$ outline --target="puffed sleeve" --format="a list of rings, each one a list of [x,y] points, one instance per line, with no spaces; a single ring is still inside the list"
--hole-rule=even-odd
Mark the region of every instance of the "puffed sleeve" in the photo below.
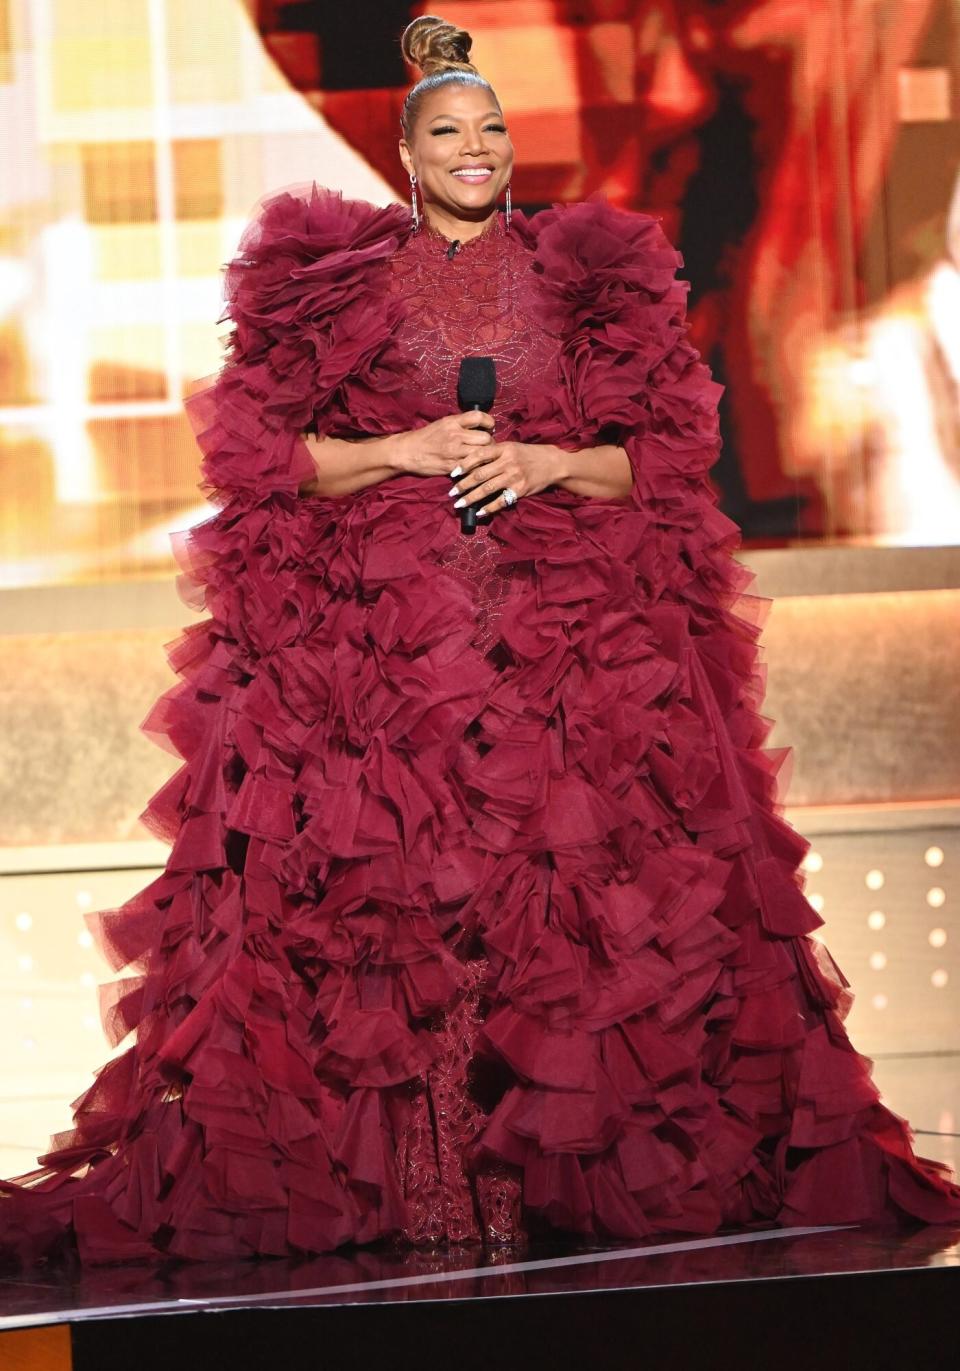
[[[307,189],[288,189],[265,198],[243,232],[237,253],[225,268],[223,320],[232,322],[224,365],[215,376],[201,380],[184,405],[202,455],[200,490],[216,505],[254,505],[276,496],[296,497],[301,486],[316,473],[303,431],[325,432],[325,415],[338,388],[366,361],[357,345],[357,320],[371,314],[372,270],[396,249],[404,217],[398,205],[379,208],[312,185]]]
[[[536,218],[536,266],[548,306],[548,318],[563,338],[562,369],[583,440],[620,442],[629,455],[635,478],[634,498],[641,500],[678,498],[691,484],[700,485],[721,451],[717,404],[723,392],[688,337],[686,310],[689,283],[676,275],[684,260],[653,215],[619,210],[600,198],[540,213]]]

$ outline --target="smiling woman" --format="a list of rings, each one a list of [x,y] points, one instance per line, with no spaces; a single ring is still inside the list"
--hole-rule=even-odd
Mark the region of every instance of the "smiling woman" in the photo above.
[[[429,15],[411,23],[403,38],[404,57],[425,73],[407,95],[402,112],[401,162],[409,175],[414,198],[418,183],[426,212],[433,226],[463,242],[485,230],[503,190],[508,194],[515,153],[495,91],[469,62],[470,35]]]
[[[88,916],[114,966],[138,968],[102,994],[112,1046],[136,1028],[136,1043],[100,1071],[35,1171],[0,1184],[0,1255],[26,1258],[74,1247],[90,1263],[163,1255],[200,1260],[320,1252],[351,1243],[513,1242],[561,1229],[589,1240],[834,1222],[960,1221],[960,1189],[945,1165],[916,1156],[909,1124],[888,1110],[845,1030],[849,985],[823,944],[798,869],[810,845],[785,822],[776,783],[787,753],[767,750],[757,638],[765,607],[735,557],[740,530],[718,510],[707,472],[718,456],[717,386],[688,339],[680,261],[655,218],[593,202],[509,218],[497,208],[513,159],[498,100],[466,60],[468,40],[449,24],[425,18],[407,36],[430,69],[407,101],[401,153],[422,187],[424,215],[352,201],[317,186],[267,199],[226,273],[231,352],[218,378],[188,402],[215,513],[182,541],[185,598],[210,612],[170,648],[181,679],[141,726],[185,759],[142,816],[173,847],[164,873],[124,907]],[[489,418],[458,413],[457,372],[464,355],[494,358],[498,387]],[[465,537],[451,499],[484,503],[487,519]]]
[[[501,391],[497,412],[504,413],[511,391],[509,355],[490,341],[490,301],[478,315],[475,304],[464,313],[471,273],[491,271],[490,253],[511,261],[518,245],[513,239],[487,246],[487,260],[476,250],[465,263],[466,277],[449,269],[440,280],[416,267],[425,243],[444,243],[450,260],[474,240],[499,232],[498,202],[505,195],[504,231],[511,230],[510,181],[515,153],[498,98],[468,58],[472,42],[468,33],[432,16],[423,16],[409,25],[401,41],[406,59],[425,73],[407,94],[401,113],[400,158],[410,177],[413,228],[421,228],[421,200],[425,222],[423,241],[416,235],[396,257],[393,289],[402,294],[421,284],[416,300],[409,296],[408,316],[426,323],[418,344],[422,385],[443,351],[442,379],[435,387],[436,395],[457,396],[449,376],[463,355],[484,347],[498,365]],[[357,441],[303,434],[316,469],[300,487],[303,494],[346,495],[405,472],[427,477],[446,473],[459,482],[449,490],[458,507],[477,505],[477,518],[488,519],[515,499],[557,487],[593,499],[626,500],[633,484],[629,458],[621,443],[594,443],[586,450],[549,442],[545,431],[534,441],[495,441],[491,416],[453,413],[412,430]],[[529,285],[524,284],[511,295],[514,310],[522,294],[525,314],[512,319],[515,370],[521,356],[529,367],[541,349],[534,302],[527,299]],[[467,289],[442,319],[447,288],[461,284]],[[455,334],[457,344],[452,353],[446,343]]]

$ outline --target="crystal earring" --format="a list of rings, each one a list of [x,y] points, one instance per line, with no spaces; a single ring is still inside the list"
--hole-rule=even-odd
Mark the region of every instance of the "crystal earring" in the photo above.
[[[511,225],[512,210],[511,193],[510,183],[506,188],[505,211],[505,221],[506,229],[509,230]]]
[[[417,180],[417,176],[412,171],[409,175],[411,190],[411,215],[413,231],[418,232],[420,225],[420,218],[416,192]]]

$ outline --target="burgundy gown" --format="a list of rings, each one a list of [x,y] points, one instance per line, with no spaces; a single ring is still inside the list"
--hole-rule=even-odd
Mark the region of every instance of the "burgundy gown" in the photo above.
[[[429,227],[414,235],[403,207],[376,208],[312,187],[267,198],[225,275],[231,346],[222,371],[188,401],[214,514],[175,542],[184,602],[209,611],[168,649],[179,678],[141,725],[184,761],[142,816],[172,847],[164,872],[123,907],[87,916],[113,966],[136,972],[100,988],[108,1042],[133,1041],[74,1103],[74,1128],[55,1136],[35,1171],[0,1184],[0,1254],[19,1262],[73,1255],[90,1264],[166,1256],[196,1259],[319,1253],[347,1243],[515,1240],[535,1231],[613,1240],[826,1222],[960,1222],[960,1190],[945,1165],[915,1156],[910,1125],[887,1108],[842,1023],[852,1000],[847,981],[813,931],[822,921],[805,897],[799,865],[810,845],[785,822],[777,778],[788,751],[766,749],[758,639],[769,600],[749,593],[736,526],[720,512],[707,472],[718,455],[717,386],[687,339],[681,261],[654,218],[594,202],[501,220],[455,255]],[[350,436],[404,431],[456,410],[457,364],[469,352],[497,360],[497,434],[576,448],[621,442],[635,477],[629,499],[599,500],[551,486],[462,536],[445,477],[398,475],[340,498],[298,494],[314,469],[302,432]]]

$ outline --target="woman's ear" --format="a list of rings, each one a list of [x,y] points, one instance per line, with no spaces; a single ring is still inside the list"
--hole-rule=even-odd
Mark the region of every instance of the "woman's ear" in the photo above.
[[[415,170],[411,153],[406,139],[401,139],[398,146],[401,163],[408,174],[412,174]]]

